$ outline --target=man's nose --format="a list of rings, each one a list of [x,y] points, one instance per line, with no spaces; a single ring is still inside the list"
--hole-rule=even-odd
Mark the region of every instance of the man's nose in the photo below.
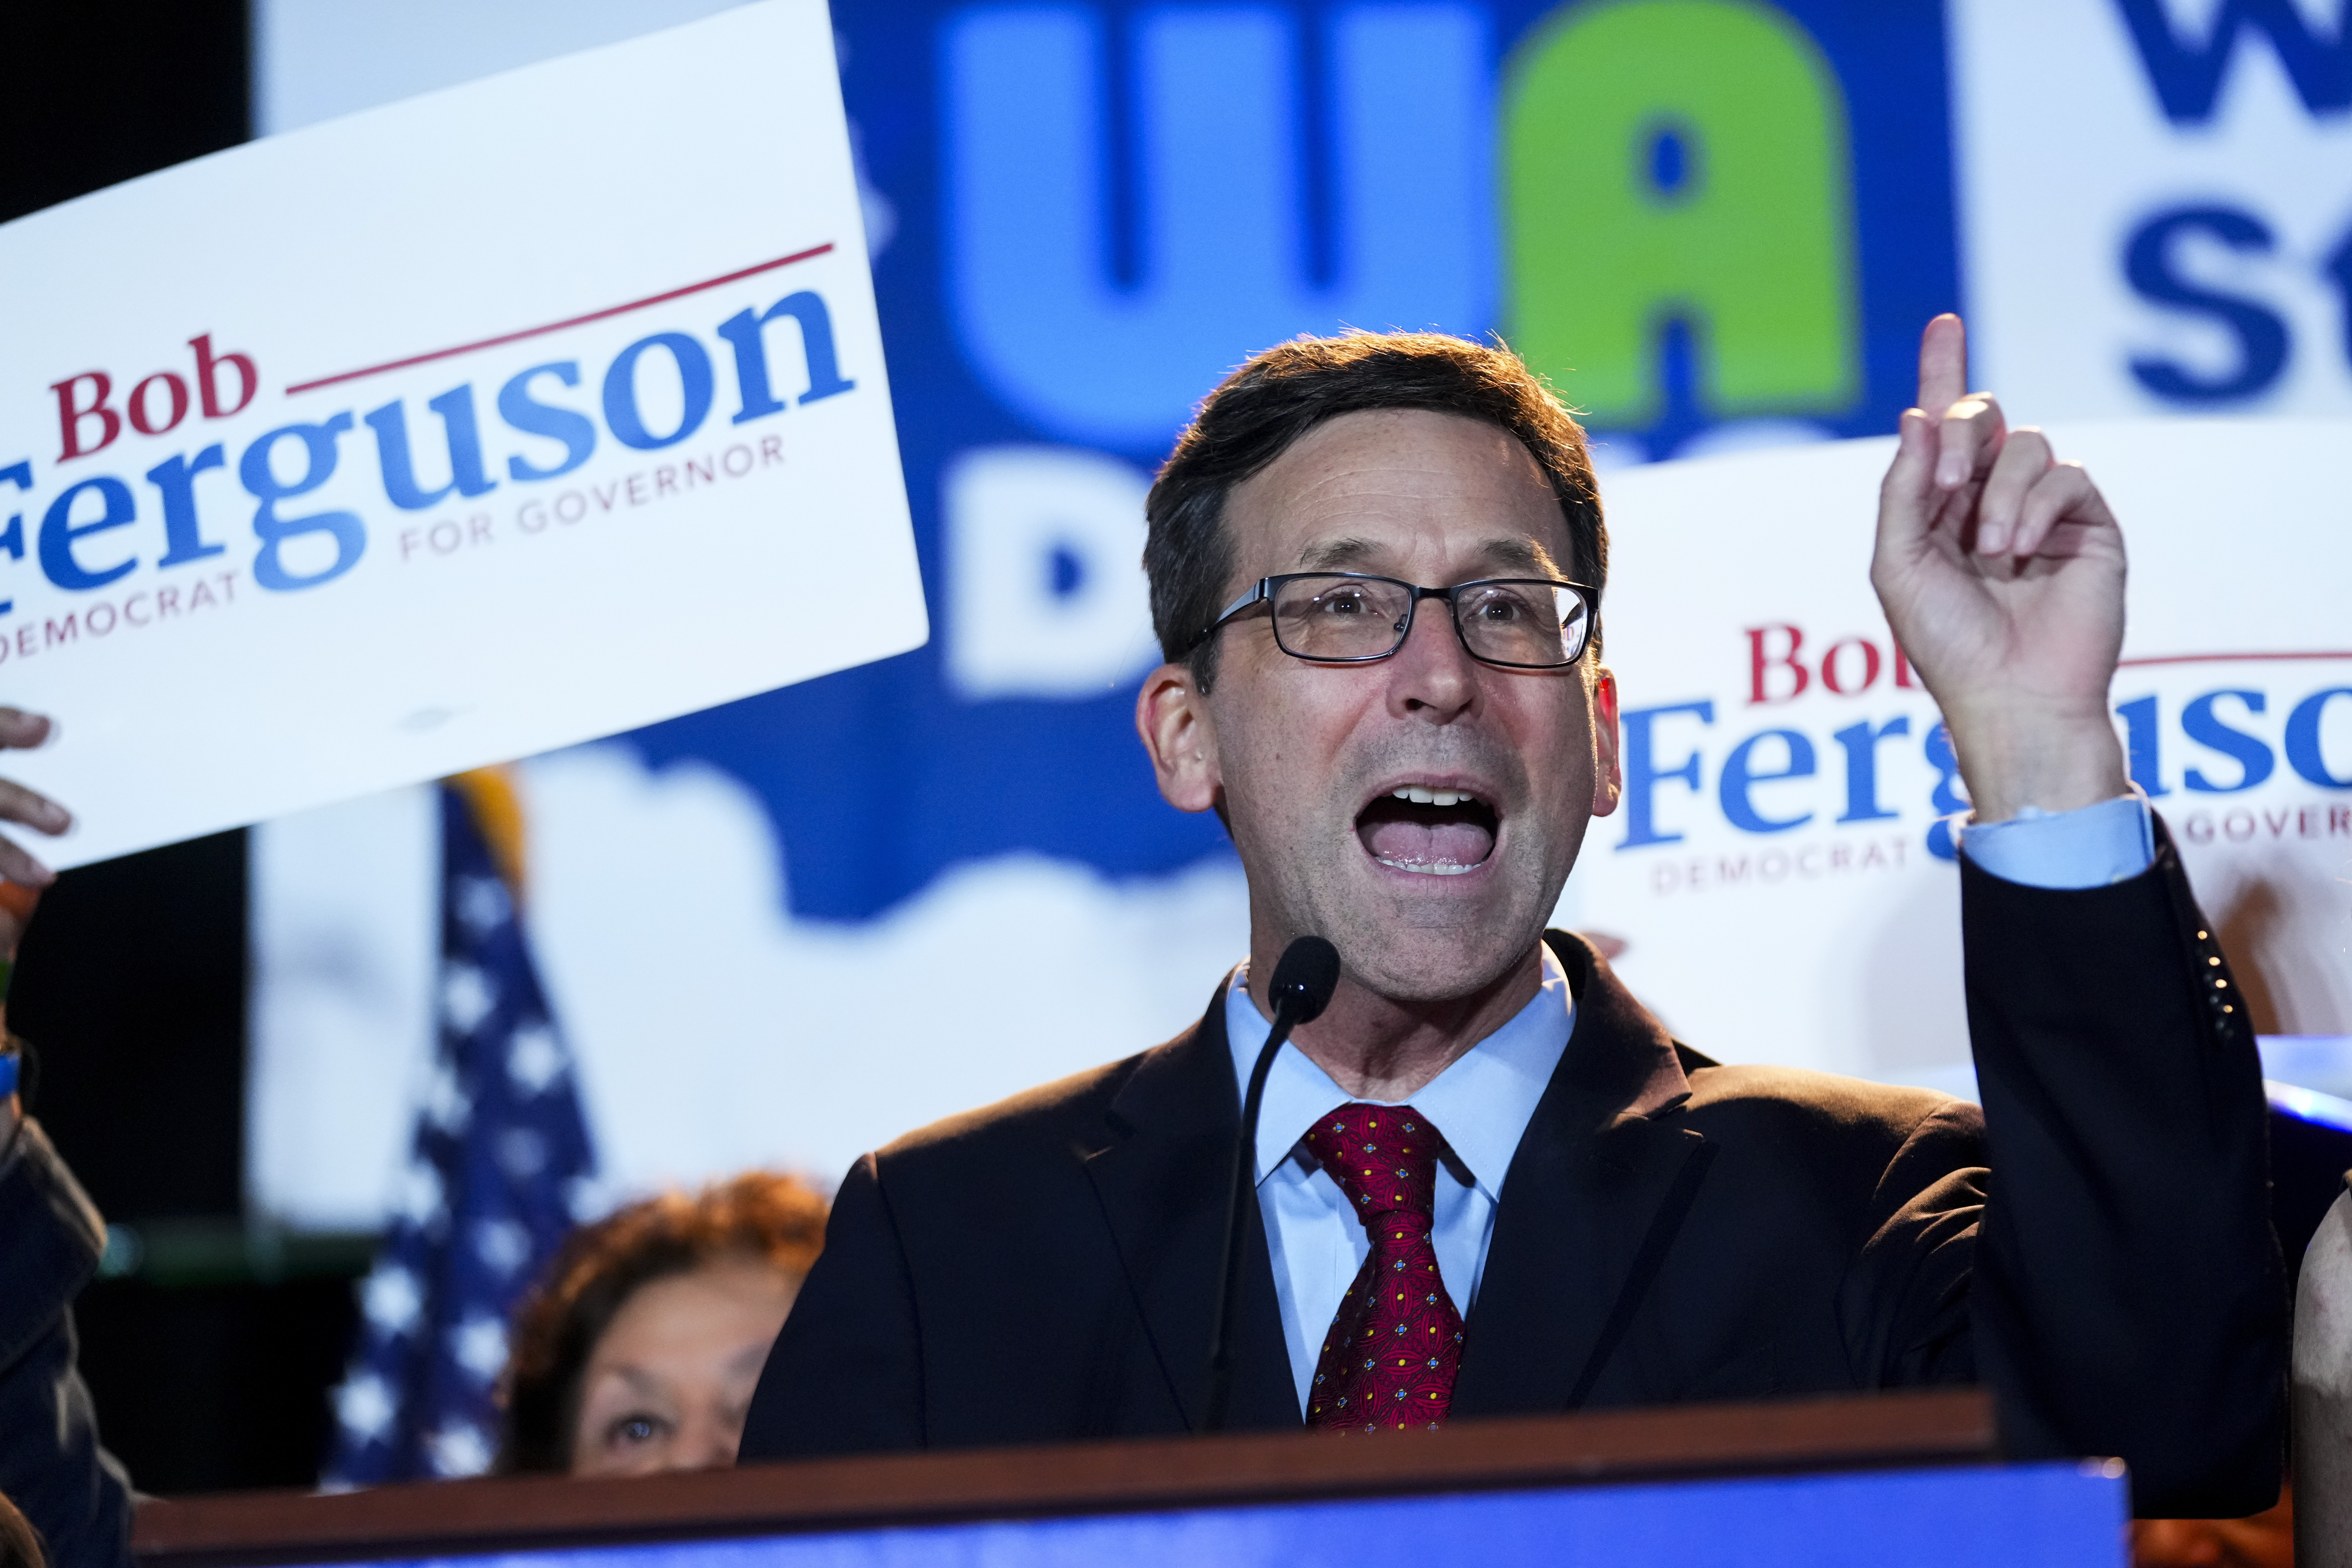
[[[1457,635],[1449,601],[1433,598],[1418,603],[1406,640],[1391,659],[1391,708],[1397,715],[1445,722],[1459,717],[1475,704],[1478,692],[1478,668]]]

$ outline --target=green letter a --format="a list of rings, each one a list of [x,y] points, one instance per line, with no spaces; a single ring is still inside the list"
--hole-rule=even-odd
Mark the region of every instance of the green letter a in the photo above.
[[[1509,329],[1517,351],[1598,425],[1639,427],[1662,411],[1654,342],[1664,320],[1685,318],[1699,350],[1699,397],[1710,416],[1842,411],[1859,395],[1850,199],[1843,95],[1811,37],[1780,11],[1750,0],[1595,0],[1569,6],[1537,30],[1513,62],[1504,110]]]

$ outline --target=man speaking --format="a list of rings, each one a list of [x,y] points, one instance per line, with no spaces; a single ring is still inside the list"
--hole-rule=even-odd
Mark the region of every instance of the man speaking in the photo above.
[[[772,1354],[743,1436],[745,1459],[1180,1433],[1202,1427],[1241,1088],[1269,1034],[1268,979],[1289,942],[1313,933],[1337,945],[1342,974],[1328,1007],[1280,1050],[1265,1088],[1243,1231],[1230,1426],[1369,1431],[1482,1415],[1984,1382],[2013,1456],[2121,1455],[2141,1513],[2248,1514],[2276,1493],[2285,1331],[2281,1268],[2267,1217],[2263,1102],[2249,1025],[2167,839],[2129,786],[2105,702],[2123,634],[2125,548],[2089,477],[1966,387],[1960,321],[1927,328],[1919,391],[1883,488],[1873,578],[1891,626],[1943,710],[1975,807],[1960,855],[1968,1006],[1984,1104],[1797,1070],[1722,1066],[1666,1035],[1580,938],[1543,929],[1591,825],[1619,800],[1616,686],[1599,658],[1606,540],[1581,430],[1513,354],[1433,334],[1297,340],[1253,358],[1208,398],[1150,492],[1146,563],[1165,658],[1140,692],[1137,722],[1167,800],[1225,821],[1251,889],[1252,951],[1191,1030],[1149,1051],[916,1132],[858,1162],[841,1187],[824,1252]]]

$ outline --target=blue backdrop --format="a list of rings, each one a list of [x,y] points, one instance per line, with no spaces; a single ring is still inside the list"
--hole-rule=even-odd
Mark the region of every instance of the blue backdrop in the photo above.
[[[942,486],[959,457],[982,448],[1095,451],[1149,473],[1200,395],[1244,354],[1296,332],[1406,325],[1482,335],[1563,305],[1597,343],[1624,338],[1641,363],[1598,365],[1592,398],[1566,363],[1546,364],[1572,401],[1614,405],[1609,385],[1647,384],[1648,405],[1593,418],[1617,453],[1665,458],[1723,432],[1760,440],[1885,433],[1911,398],[1919,324],[1958,302],[1942,7],[1863,0],[1795,0],[1778,10],[1722,0],[1620,0],[1612,4],[1142,5],[1117,0],[951,5],[835,0],[847,105],[860,142],[898,432],[934,618],[934,641],[918,653],[656,726],[631,738],[650,763],[708,758],[761,793],[789,844],[790,901],[800,917],[857,921],[890,908],[955,861],[1028,848],[1125,876],[1161,874],[1223,849],[1213,818],[1182,816],[1160,803],[1130,726],[1136,667],[1085,693],[973,692],[950,676],[960,606],[946,580]],[[1751,47],[1744,26],[1789,59],[1783,84],[1715,95],[1672,74],[1634,82],[1596,136],[1544,144],[1566,104],[1546,100],[1545,54],[1571,63]],[[1782,321],[1726,281],[1776,244],[1846,258],[1829,299],[1809,320]],[[1047,528],[1002,569],[1035,575],[1040,604],[1083,597],[1127,560]],[[1664,245],[1683,264],[1644,275],[1559,279],[1511,261],[1561,225],[1601,257]],[[1742,148],[1788,134],[1822,175],[1789,200],[1779,165],[1742,172]],[[1774,388],[1740,366],[1809,355],[1843,370]],[[1572,184],[1564,212],[1510,196],[1511,182],[1565,170]]]

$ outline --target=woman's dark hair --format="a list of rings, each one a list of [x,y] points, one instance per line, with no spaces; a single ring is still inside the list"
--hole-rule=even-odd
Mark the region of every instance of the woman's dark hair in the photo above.
[[[1262,471],[1312,427],[1340,415],[1370,409],[1424,409],[1465,416],[1498,426],[1519,439],[1543,470],[1560,506],[1573,555],[1566,569],[1597,591],[1606,584],[1606,535],[1582,429],[1546,384],[1511,351],[1436,333],[1355,331],[1331,338],[1303,337],[1266,350],[1244,363],[1208,396],[1157,477],[1147,501],[1148,534],[1144,555],[1156,633],[1166,659],[1189,658],[1195,680],[1204,692],[1213,679],[1215,641],[1201,636],[1222,606],[1233,569],[1233,547],[1223,525],[1223,503],[1234,487]],[[1597,618],[1591,646],[1600,646]]]
[[[634,1204],[572,1233],[517,1311],[502,1394],[504,1409],[498,1471],[509,1473],[569,1471],[584,1371],[596,1344],[628,1299],[645,1285],[728,1258],[745,1258],[772,1263],[799,1283],[821,1251],[829,1205],[815,1192],[793,1177],[755,1171],[694,1194],[670,1193]]]

